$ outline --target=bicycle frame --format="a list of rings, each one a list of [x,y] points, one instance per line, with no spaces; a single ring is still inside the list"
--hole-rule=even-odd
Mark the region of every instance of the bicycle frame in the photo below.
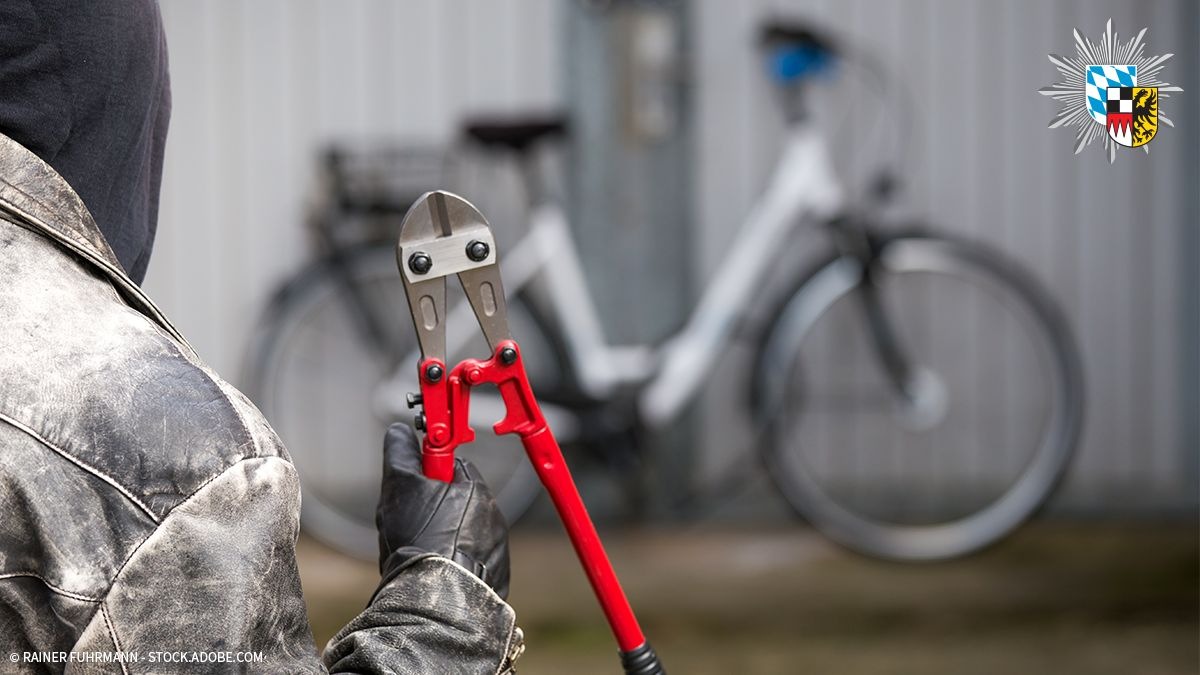
[[[734,245],[707,286],[683,328],[656,348],[646,345],[616,346],[608,345],[563,212],[556,204],[542,204],[532,212],[530,232],[505,256],[504,273],[510,293],[517,291],[539,272],[544,273],[553,316],[557,318],[572,365],[585,394],[602,400],[621,384],[645,384],[638,403],[644,422],[655,427],[675,417],[696,393],[711,371],[710,365],[729,342],[738,320],[763,282],[789,235],[804,223],[828,220],[842,208],[842,191],[833,170],[824,138],[816,127],[799,124],[791,128],[768,188],[740,227]]]
[[[790,234],[807,223],[827,222],[842,210],[844,193],[836,177],[823,133],[813,125],[798,122],[789,129],[781,156],[762,196],[740,226],[732,248],[707,286],[682,329],[659,345],[609,345],[588,286],[564,211],[552,200],[534,206],[528,231],[512,249],[503,253],[501,265],[507,293],[513,296],[543,274],[552,316],[558,323],[570,362],[583,393],[598,400],[608,398],[617,387],[630,384],[643,386],[637,402],[644,423],[655,428],[674,418],[699,390],[711,371],[710,365],[727,345],[739,319],[766,278]],[[469,307],[459,306],[446,318],[449,326],[472,320]],[[455,353],[454,336],[470,333],[452,330],[448,353]],[[403,359],[405,371],[416,355]]]
[[[843,192],[833,169],[824,136],[814,127],[800,124],[789,130],[781,157],[764,193],[739,229],[733,246],[710,281],[684,328],[659,349],[663,364],[639,400],[640,413],[648,424],[657,425],[674,418],[695,394],[710,372],[712,363],[729,342],[738,319],[763,283],[792,231],[807,223],[823,222],[834,217],[842,208]]]

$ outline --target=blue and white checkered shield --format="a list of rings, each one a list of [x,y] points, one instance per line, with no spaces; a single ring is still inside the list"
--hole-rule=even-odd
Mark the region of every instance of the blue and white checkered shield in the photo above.
[[[1102,125],[1106,124],[1106,112],[1107,88],[1112,87],[1132,87],[1137,85],[1137,68],[1133,65],[1088,65],[1085,80],[1086,103],[1089,112],[1096,122]]]

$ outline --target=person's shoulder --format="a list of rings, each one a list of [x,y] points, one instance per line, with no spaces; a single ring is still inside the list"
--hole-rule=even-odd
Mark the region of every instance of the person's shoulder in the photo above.
[[[257,457],[287,457],[281,443],[253,405],[150,319],[127,305],[111,285],[71,257],[43,246],[54,246],[34,233],[4,231],[9,247],[0,246],[0,376],[6,385],[0,393],[0,420],[21,429],[80,466],[104,476],[160,518],[198,489],[239,461]],[[17,255],[11,249],[15,242],[21,250]]]

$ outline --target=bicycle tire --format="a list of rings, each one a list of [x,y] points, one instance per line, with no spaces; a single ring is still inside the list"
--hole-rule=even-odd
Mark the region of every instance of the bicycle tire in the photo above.
[[[275,427],[297,466],[303,492],[300,526],[309,534],[342,552],[366,559],[377,557],[377,538],[371,505],[378,492],[384,420],[366,430],[358,428],[370,412],[320,410],[355,428],[321,430],[329,438],[360,438],[350,447],[312,448],[301,426],[316,424],[312,417],[287,408],[289,400],[278,393],[288,365],[295,362],[305,342],[293,338],[311,316],[336,312],[345,277],[365,301],[377,303],[377,316],[387,318],[391,344],[397,345],[397,353],[415,353],[416,343],[391,245],[362,245],[339,254],[342,259],[323,258],[310,264],[275,293],[250,343],[242,372],[243,389]],[[514,523],[534,504],[541,487],[519,444],[510,439],[495,439],[510,446],[502,461],[484,453],[494,445],[489,425],[474,422],[480,439],[460,450],[460,455],[475,462],[488,481],[507,522]],[[514,331],[534,363],[527,364],[536,387],[537,372],[562,371],[563,359],[539,315],[526,309],[520,295],[509,298],[508,308]],[[363,364],[362,360],[363,340],[352,348],[342,341],[345,352],[313,355],[311,360],[333,365],[340,375],[354,370],[358,380],[342,387],[349,394],[342,407],[353,406],[352,398],[382,385],[368,376],[386,377],[406,365],[393,363]],[[315,453],[351,452],[360,477],[351,490],[364,502],[351,508],[325,484],[347,467],[335,465],[333,472],[320,470],[325,458],[313,459]],[[479,403],[498,396],[487,387],[473,394],[472,418],[481,413]],[[511,466],[511,481],[496,482],[497,460]],[[448,331],[479,333],[473,314],[468,325],[448,325]],[[411,391],[416,391],[415,358],[411,366],[413,378]]]
[[[872,237],[873,266],[893,267],[892,271],[969,272],[989,279],[1023,307],[1050,357],[1053,411],[1035,451],[1012,484],[982,508],[945,522],[914,525],[890,522],[851,509],[823,488],[808,462],[789,459],[786,424],[803,416],[804,400],[797,405],[787,397],[788,382],[802,365],[798,356],[804,340],[825,315],[863,279],[863,266],[852,258],[830,255],[801,277],[773,315],[777,318],[764,336],[756,369],[756,389],[751,400],[768,441],[759,445],[761,458],[774,484],[794,510],[830,539],[860,554],[898,561],[930,561],[970,554],[1000,540],[1024,522],[1044,504],[1062,478],[1080,435],[1084,404],[1083,366],[1070,327],[1054,301],[1021,266],[982,244],[919,230]]]

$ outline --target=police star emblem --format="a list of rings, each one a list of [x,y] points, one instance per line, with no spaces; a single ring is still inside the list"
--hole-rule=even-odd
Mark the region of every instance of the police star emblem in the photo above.
[[[1143,28],[1136,36],[1124,43],[1113,30],[1110,18],[1098,43],[1083,37],[1078,30],[1074,31],[1077,53],[1074,57],[1048,56],[1064,79],[1038,92],[1062,102],[1063,108],[1049,124],[1049,128],[1074,127],[1076,131],[1075,155],[1098,139],[1113,163],[1119,147],[1149,149],[1148,144],[1156,137],[1160,123],[1173,127],[1173,123],[1161,110],[1161,100],[1183,90],[1160,80],[1164,65],[1174,54],[1147,56],[1143,39],[1148,29]]]

